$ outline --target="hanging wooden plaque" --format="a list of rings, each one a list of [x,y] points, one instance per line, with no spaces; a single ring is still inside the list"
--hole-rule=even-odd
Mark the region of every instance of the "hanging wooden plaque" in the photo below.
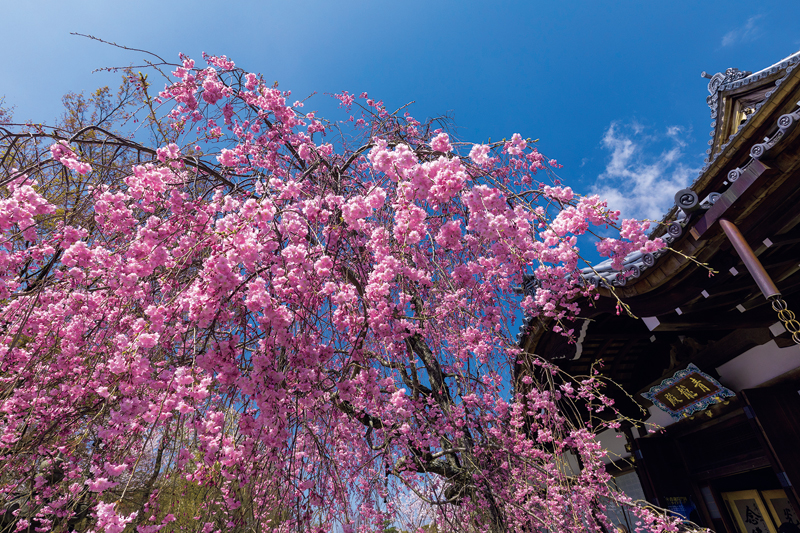
[[[695,412],[704,410],[713,404],[721,402],[724,398],[736,395],[710,376],[702,372],[694,364],[689,364],[686,369],[680,371],[641,395],[649,400],[660,409],[668,413],[676,420],[686,417]]]

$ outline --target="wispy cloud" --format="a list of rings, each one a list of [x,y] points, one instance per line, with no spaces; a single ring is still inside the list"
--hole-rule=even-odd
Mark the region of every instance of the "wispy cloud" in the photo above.
[[[686,131],[681,126],[670,126],[662,133],[647,135],[647,128],[639,124],[625,125],[613,122],[604,134],[602,145],[611,153],[605,170],[599,177],[591,191],[608,200],[609,207],[621,210],[624,218],[645,218],[659,220],[674,202],[674,196],[677,191],[688,186],[700,170],[683,163]]]
[[[759,14],[749,17],[744,25],[728,32],[722,37],[721,46],[725,47],[733,45],[740,42],[745,43],[754,41],[761,35],[761,29],[756,22],[764,16]]]

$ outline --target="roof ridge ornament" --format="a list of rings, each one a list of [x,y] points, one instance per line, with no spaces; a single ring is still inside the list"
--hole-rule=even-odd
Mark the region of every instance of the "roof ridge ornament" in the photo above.
[[[716,130],[717,106],[719,99],[719,92],[730,83],[743,79],[752,74],[752,71],[740,71],[739,69],[731,67],[726,70],[724,74],[719,72],[713,75],[713,76],[704,71],[701,74],[702,77],[709,79],[708,87],[709,95],[706,100],[711,110],[711,118],[715,120],[715,126],[712,132],[712,138]],[[713,138],[709,143],[713,144]]]
[[[746,71],[740,71],[734,68],[727,69],[725,74],[718,73],[713,76],[705,72],[700,73],[702,77],[709,79],[709,95],[706,100],[711,110],[712,126],[711,134],[712,138],[708,142],[710,147],[706,151],[708,156],[694,183],[699,179],[738,133],[741,129],[742,125],[727,139],[720,140],[721,144],[717,150],[713,150],[714,138],[717,134],[718,118],[718,108],[719,96],[722,91],[740,86],[758,82],[784,69],[782,77],[775,81],[775,87],[764,95],[765,99],[761,102],[756,104],[745,112],[746,120],[750,119],[772,95],[800,62],[800,51],[780,62],[759,71],[754,74]],[[753,112],[747,112],[751,108]],[[731,75],[731,79],[726,78]]]
[[[719,91],[723,85],[742,79],[752,74],[752,71],[742,71],[737,68],[731,67],[726,70],[724,74],[719,72],[713,75],[713,76],[703,70],[701,76],[710,80],[708,86],[709,93],[712,95]]]

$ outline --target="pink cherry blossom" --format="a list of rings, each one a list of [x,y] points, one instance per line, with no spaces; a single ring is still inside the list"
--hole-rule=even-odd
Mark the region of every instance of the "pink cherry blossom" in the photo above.
[[[288,91],[269,84],[224,56],[205,56],[205,69],[182,55],[153,109],[122,107],[115,127],[130,128],[126,113],[156,128],[158,140],[148,147],[115,135],[100,143],[76,133],[42,128],[46,149],[22,130],[11,133],[35,165],[0,175],[0,386],[5,391],[0,400],[0,498],[27,499],[13,526],[62,529],[84,509],[92,532],[167,531],[183,510],[166,505],[164,492],[178,486],[202,489],[204,497],[190,517],[199,531],[378,531],[401,520],[410,506],[431,525],[442,531],[600,531],[610,525],[602,504],[612,499],[632,508],[645,531],[674,531],[674,520],[639,506],[611,487],[597,433],[617,427],[614,404],[602,394],[602,378],[573,379],[533,354],[523,353],[513,334],[524,317],[572,336],[578,298],[596,294],[573,273],[583,265],[578,244],[597,226],[605,232],[596,248],[619,266],[629,251],[658,251],[662,241],[647,237],[648,223],[623,219],[597,196],[584,196],[555,180],[547,159],[517,133],[509,141],[463,146],[407,114],[391,114],[380,100],[345,92],[333,96],[358,120],[331,123],[303,110]],[[581,469],[567,476],[569,455],[580,458]],[[532,279],[538,290],[521,296],[519,288]],[[148,88],[132,78],[143,99]]]
[[[440,133],[434,137],[431,141],[431,148],[436,151],[443,152],[448,152],[452,149],[452,145],[450,143],[449,135],[446,133]]]
[[[486,145],[474,145],[471,150],[469,155],[472,160],[481,167],[489,162],[489,155],[490,147]]]

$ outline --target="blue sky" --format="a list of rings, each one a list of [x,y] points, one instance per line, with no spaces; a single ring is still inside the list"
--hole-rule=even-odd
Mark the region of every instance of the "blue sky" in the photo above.
[[[706,83],[700,71],[719,72],[731,66],[756,71],[800,49],[800,32],[796,31],[800,2],[682,1],[475,2],[466,0],[342,1],[176,2],[28,1],[1,0],[5,40],[16,48],[0,62],[0,91],[19,119],[50,120],[59,113],[61,94],[117,83],[116,77],[91,71],[97,68],[138,63],[142,56],[69,35],[73,32],[88,33],[132,47],[148,49],[172,61],[180,51],[198,59],[202,51],[226,55],[245,68],[278,81],[296,97],[319,93],[305,109],[329,106],[323,93],[367,91],[393,108],[415,100],[410,112],[418,119],[447,114],[454,118],[461,140],[501,139],[519,131],[524,137],[540,138],[540,150],[564,165],[559,175],[580,192],[600,191],[628,215],[656,217],[670,206],[674,192],[696,177],[705,155],[710,127]]]

